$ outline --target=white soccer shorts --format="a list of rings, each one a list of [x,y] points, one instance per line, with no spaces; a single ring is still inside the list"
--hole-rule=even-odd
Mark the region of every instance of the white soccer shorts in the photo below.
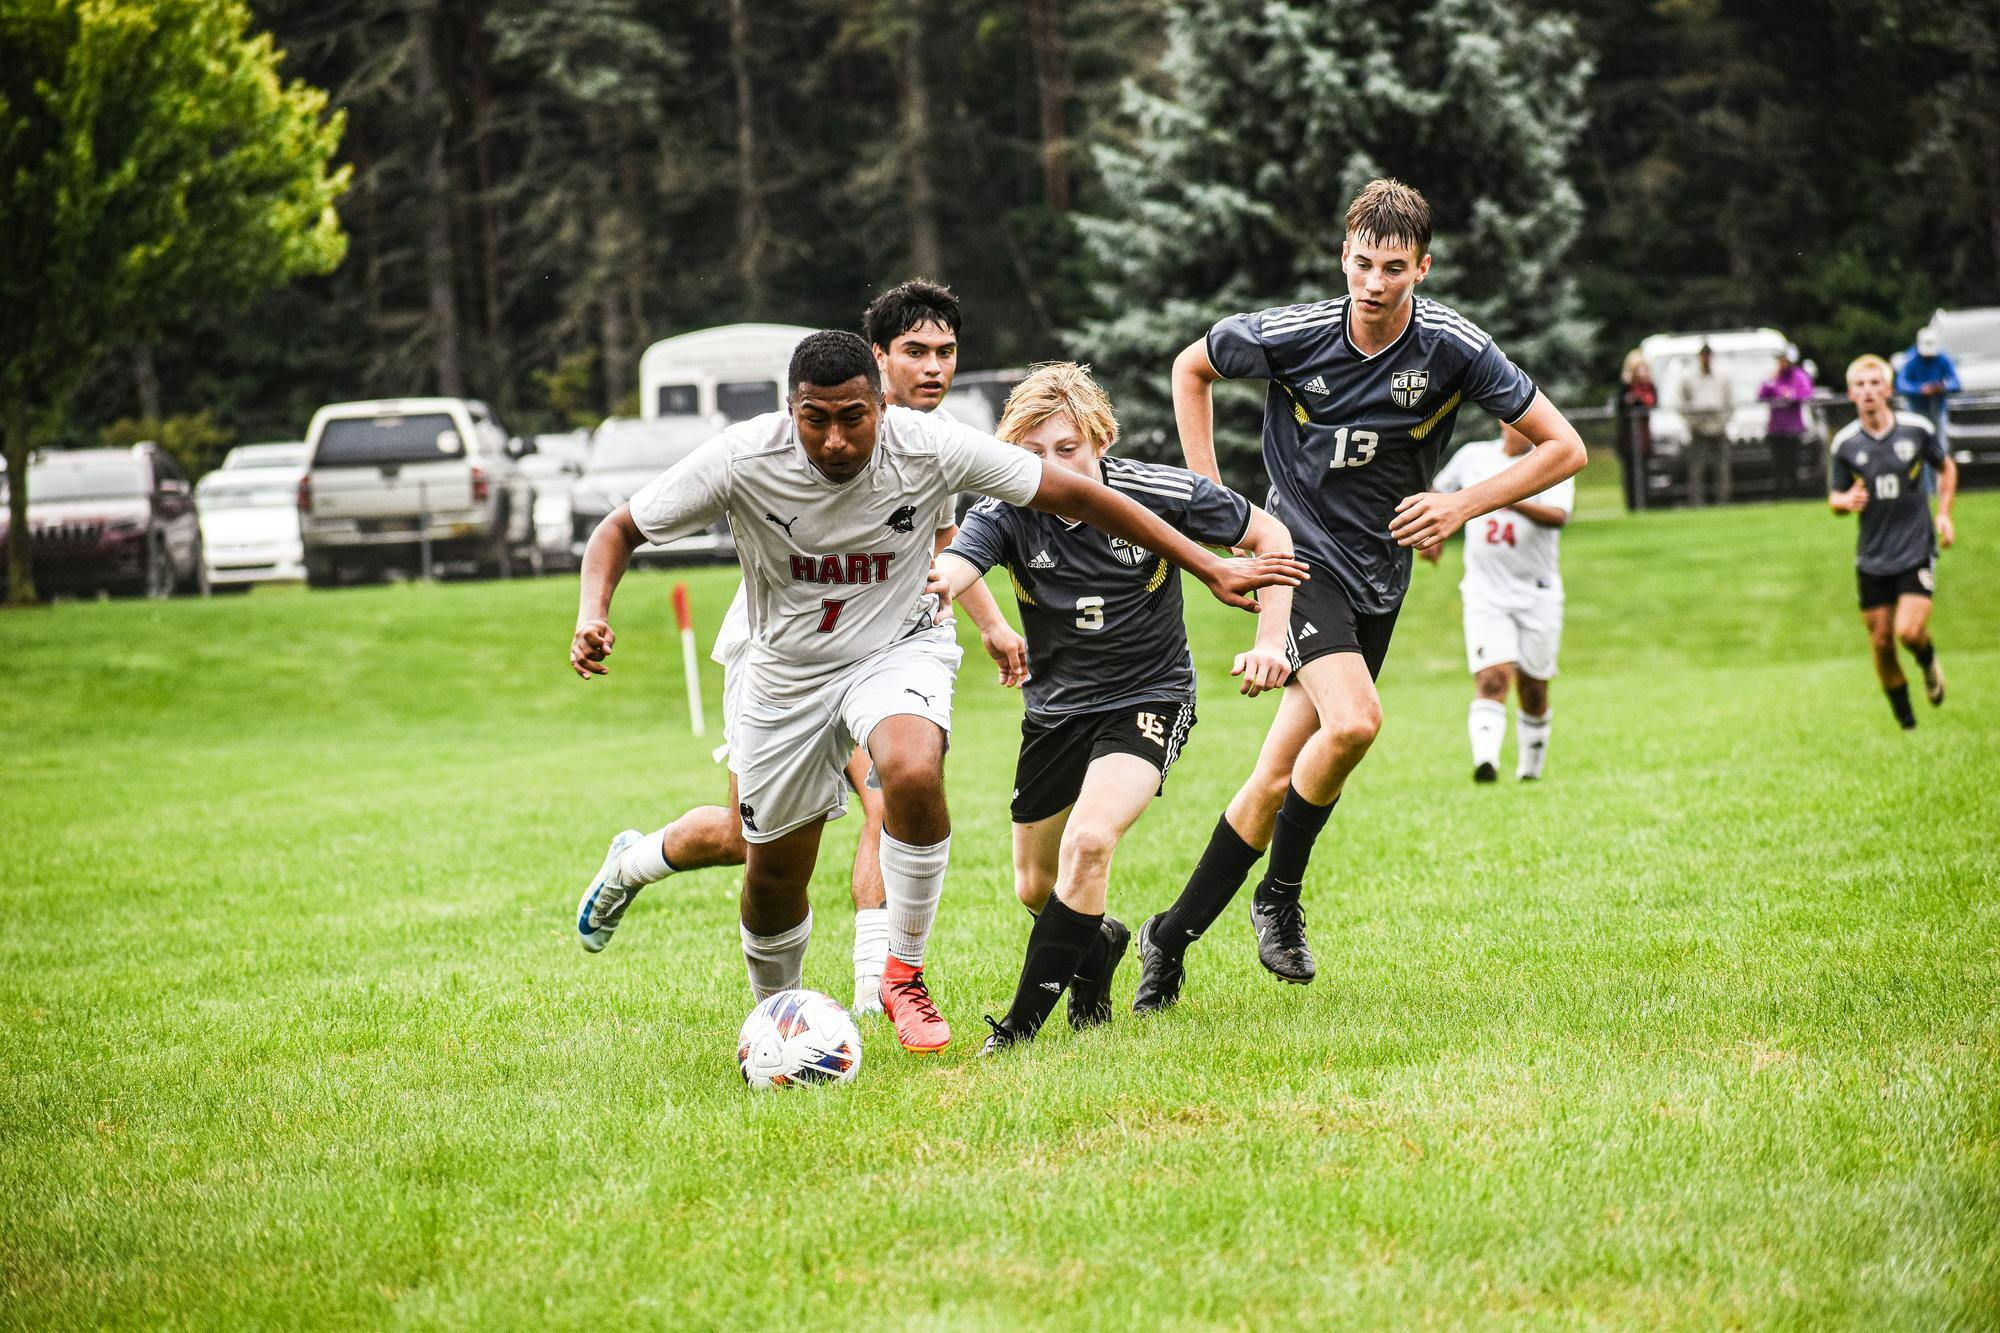
[[[728,736],[731,769],[737,774],[744,839],[754,843],[769,842],[813,820],[845,814],[849,793],[845,771],[854,747],[865,746],[876,725],[892,715],[923,716],[950,734],[953,689],[962,654],[950,625],[900,641],[855,664],[802,700],[775,704],[759,698],[750,671],[740,672],[745,678]]]
[[[1509,610],[1469,600],[1465,601],[1463,619],[1468,665],[1473,674],[1499,664],[1514,663],[1522,674],[1541,680],[1552,680],[1557,672],[1564,609],[1561,597],[1539,599],[1529,610]]]
[[[734,740],[734,719],[740,705],[748,646],[746,641],[723,664],[722,728],[723,743],[712,751],[711,759],[724,763],[733,774],[737,769],[732,757]]]

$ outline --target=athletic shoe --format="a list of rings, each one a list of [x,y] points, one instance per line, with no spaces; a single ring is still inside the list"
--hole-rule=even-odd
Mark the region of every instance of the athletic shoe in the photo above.
[[[1922,671],[1926,696],[1931,705],[1940,706],[1945,698],[1946,683],[1944,675],[1935,655],[1933,655],[1932,662]]]
[[[1539,775],[1531,773],[1517,773],[1517,780],[1524,782],[1533,782],[1541,780]]]
[[[1494,764],[1482,761],[1475,768],[1473,772],[1473,782],[1478,783],[1494,783],[1497,779],[1497,770]]]
[[[879,1015],[884,1012],[881,997],[881,979],[879,975],[856,977],[854,1001],[850,1009],[851,1015],[858,1019],[865,1016]]]
[[[915,1053],[928,1054],[941,1050],[949,1041],[949,1027],[929,996],[921,968],[913,967],[892,955],[886,964],[880,987],[880,1000],[886,1014],[892,1019],[898,1041],[905,1049]]]
[[[614,874],[623,852],[644,836],[636,829],[627,829],[614,836],[599,872],[586,889],[579,903],[577,927],[582,947],[593,953],[604,949],[638,891],[615,881]]]
[[[983,1059],[1009,1047],[1026,1044],[1032,1040],[1032,1035],[1020,1032],[1011,1027],[1004,1019],[996,1021],[989,1015],[983,1018],[991,1030],[977,1054]]]
[[[1143,922],[1138,938],[1141,973],[1132,1007],[1135,1015],[1162,1011],[1178,1002],[1185,975],[1183,958],[1178,955],[1170,956],[1154,942],[1154,930],[1159,918],[1156,914]]]
[[[1256,934],[1260,961],[1273,974],[1290,983],[1307,984],[1315,978],[1316,968],[1306,937],[1303,909],[1298,899],[1268,899],[1257,895],[1252,902],[1250,917]]]
[[[1114,973],[1130,944],[1131,932],[1124,924],[1106,915],[1099,928],[1108,948],[1102,974],[1096,979],[1087,980],[1073,976],[1069,984],[1068,1019],[1073,1029],[1080,1032],[1111,1021],[1112,1013],[1110,993]]]

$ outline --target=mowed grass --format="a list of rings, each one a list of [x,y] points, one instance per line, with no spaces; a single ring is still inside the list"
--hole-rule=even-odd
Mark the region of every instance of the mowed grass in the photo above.
[[[1077,1038],[1058,1022],[1032,1049],[978,1063],[979,1019],[1008,1001],[1028,923],[1011,894],[1006,813],[1019,711],[970,645],[947,776],[957,833],[931,971],[958,1038],[940,1058],[907,1057],[874,1019],[856,1084],[803,1094],[752,1096],[734,1070],[734,1033],[748,1006],[730,872],[693,873],[648,890],[605,955],[577,948],[572,910],[610,835],[719,798],[723,775],[688,729],[664,574],[635,574],[618,600],[615,674],[586,686],[563,667],[575,589],[569,580],[69,606],[0,616],[0,1316],[6,1325],[739,1327],[1990,1326],[2000,1315],[2000,804],[2000,495],[1966,497],[1934,620],[1952,698],[1902,735],[1875,687],[1853,603],[1852,527],[1807,504],[1579,523],[1564,540],[1571,601],[1548,781],[1471,785],[1454,567],[1421,569],[1382,682],[1388,724],[1324,836],[1306,891],[1320,979],[1291,989],[1259,970],[1240,902],[1196,951],[1180,1008]],[[1251,759],[1272,705],[1231,694],[1226,661],[1251,624],[1191,591],[1191,623],[1206,690],[1186,757],[1115,863],[1112,910],[1132,923],[1169,902]],[[852,818],[833,826],[818,877],[808,984],[848,997]],[[732,591],[731,572],[689,573],[706,638]]]

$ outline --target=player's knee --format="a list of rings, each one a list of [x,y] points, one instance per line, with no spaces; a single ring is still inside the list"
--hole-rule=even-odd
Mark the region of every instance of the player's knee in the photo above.
[[[1484,671],[1475,678],[1476,694],[1479,699],[1491,701],[1505,701],[1508,689],[1508,679],[1505,672],[1495,671]]]
[[[1896,632],[1896,638],[1905,649],[1914,650],[1922,646],[1927,641],[1927,636],[1922,627],[1910,626],[1899,626]]]
[[[1328,730],[1331,741],[1343,751],[1351,752],[1368,748],[1379,733],[1382,719],[1379,705],[1362,706],[1352,712],[1331,720]]]
[[[899,800],[926,797],[941,788],[941,765],[938,755],[927,751],[911,752],[903,751],[876,760],[875,771],[882,790],[884,804]]]
[[[1079,825],[1074,819],[1064,834],[1062,851],[1065,860],[1080,866],[1103,866],[1110,862],[1118,841],[1115,831],[1103,826]]]
[[[1053,880],[1041,873],[1017,871],[1015,883],[1016,898],[1032,913],[1038,915],[1046,903],[1053,889]]]

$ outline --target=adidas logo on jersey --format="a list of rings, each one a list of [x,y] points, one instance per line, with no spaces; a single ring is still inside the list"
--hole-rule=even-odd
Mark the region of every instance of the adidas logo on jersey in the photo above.
[[[1302,386],[1304,391],[1327,395],[1329,391],[1322,376],[1316,375]]]
[[[1044,548],[1038,551],[1028,562],[1030,568],[1046,570],[1055,568],[1055,562]]]

